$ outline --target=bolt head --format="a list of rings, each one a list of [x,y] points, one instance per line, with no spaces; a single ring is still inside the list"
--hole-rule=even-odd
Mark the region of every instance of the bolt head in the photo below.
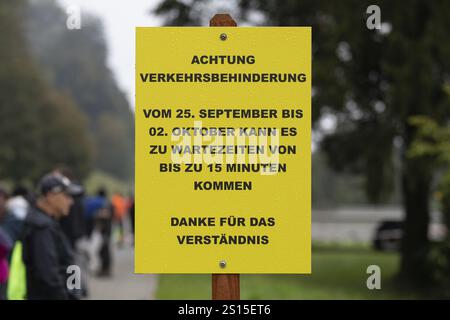
[[[221,33],[223,34],[220,34],[220,40],[224,41],[227,40],[227,35],[225,33]]]
[[[223,270],[226,266],[226,262],[223,260],[219,262],[220,269],[221,267]]]

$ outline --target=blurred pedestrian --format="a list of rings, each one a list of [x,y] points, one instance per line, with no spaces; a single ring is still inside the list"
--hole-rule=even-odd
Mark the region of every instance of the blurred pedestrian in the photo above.
[[[7,284],[9,272],[8,262],[8,258],[13,245],[11,240],[7,234],[0,225],[0,300],[6,300]]]
[[[70,290],[67,285],[67,268],[74,263],[71,247],[58,222],[60,218],[68,215],[70,207],[73,202],[71,195],[74,191],[69,179],[59,174],[48,174],[42,178],[39,184],[39,195],[35,204],[30,209],[25,220],[23,239],[23,260],[26,267],[27,299],[73,299],[77,297],[74,290]]]
[[[6,215],[6,203],[8,198],[8,194],[6,190],[0,186],[0,300],[6,300],[6,294],[8,275],[8,258],[10,251],[12,247],[12,242],[8,234],[3,230],[2,223]]]
[[[114,219],[118,228],[118,244],[121,248],[122,247],[124,243],[125,234],[124,229],[124,219],[128,211],[127,204],[127,200],[119,193],[114,193],[111,199],[111,201],[113,208],[114,215]]]
[[[85,190],[81,183],[78,182],[72,170],[68,166],[60,165],[54,169],[52,173],[56,174],[60,174],[70,179],[73,186],[72,189],[72,196],[73,202],[69,210],[69,214],[63,217],[59,220],[62,230],[68,239],[71,246],[76,264],[80,267],[81,273],[81,293],[83,297],[88,297],[88,278],[84,275],[87,275],[87,259],[89,254],[86,249],[86,244],[87,240],[85,236],[86,232],[84,208],[84,196]]]
[[[3,223],[5,218],[7,214],[7,206],[6,206],[8,199],[8,193],[4,187],[0,186],[0,225]]]
[[[95,230],[96,220],[96,216],[101,208],[105,205],[105,199],[97,195],[95,196],[86,197],[84,201],[84,208],[85,226],[85,230],[87,238],[91,238]]]
[[[130,206],[129,213],[131,228],[132,233],[133,237],[133,241],[134,241],[135,227],[135,203],[134,198],[130,198]]]
[[[111,239],[112,231],[113,209],[111,204],[107,197],[107,193],[105,189],[101,188],[97,193],[97,197],[103,200],[103,204],[101,208],[96,215],[96,226],[101,233],[102,237],[102,244],[100,250],[100,257],[101,263],[99,271],[96,276],[105,277],[111,276],[112,266]]]
[[[11,197],[7,200],[6,205],[6,211],[4,216],[2,225],[4,230],[8,235],[13,243],[14,243],[22,236],[23,230],[24,221],[27,215],[29,208],[29,198],[30,194],[26,188],[22,186],[17,186],[13,191]]]
[[[75,177],[72,171],[69,167],[63,166],[59,166],[51,172],[54,174],[58,174],[68,178],[71,182],[72,186],[72,192],[71,196],[73,201],[70,207],[68,216],[63,216],[59,221],[62,229],[69,241],[73,250],[77,249],[76,248],[76,244],[86,233],[85,228],[84,205],[84,189],[82,185],[76,181]]]
[[[8,200],[6,205],[7,211],[20,221],[23,221],[26,217],[28,211],[29,205],[28,197],[29,193],[27,188],[23,186],[16,186],[13,191],[11,196]]]
[[[91,261],[95,261],[97,253],[100,260],[99,267],[95,264],[91,263],[91,268],[95,269],[97,276],[110,276],[111,274],[112,257],[110,245],[112,232],[113,209],[111,203],[107,197],[107,192],[105,188],[100,188],[95,196],[87,197],[85,201],[85,212],[89,227],[93,231],[89,232],[94,254],[95,255],[90,257]]]

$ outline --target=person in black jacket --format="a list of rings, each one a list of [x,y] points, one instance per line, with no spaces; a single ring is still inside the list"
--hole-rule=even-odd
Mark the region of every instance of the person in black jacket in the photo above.
[[[70,206],[73,202],[71,194],[75,193],[74,186],[67,178],[59,174],[50,174],[43,177],[39,184],[39,197],[29,211],[25,221],[23,237],[23,258],[26,268],[27,290],[27,298],[31,300],[43,300],[58,299],[62,300],[73,299],[77,296],[67,285],[68,267],[74,264],[73,253],[69,242],[59,225],[58,220],[69,213]]]

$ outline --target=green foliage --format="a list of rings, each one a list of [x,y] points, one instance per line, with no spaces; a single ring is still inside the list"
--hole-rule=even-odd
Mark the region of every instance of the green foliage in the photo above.
[[[0,176],[16,182],[33,181],[56,165],[62,163],[70,165],[81,178],[89,171],[91,150],[86,130],[85,120],[71,100],[57,92],[44,81],[38,68],[32,60],[28,53],[28,49],[23,34],[23,28],[21,24],[26,3],[22,1],[0,2],[0,38],[2,39],[0,49],[0,116],[0,134],[2,141],[0,145]]]
[[[101,188],[105,188],[110,195],[117,192],[124,195],[128,195],[132,194],[132,189],[130,185],[125,181],[116,178],[104,172],[98,171],[93,171],[87,178],[84,185],[86,190],[87,194],[94,194]]]
[[[356,0],[338,1],[305,1],[241,0],[241,5],[246,11],[259,10],[267,16],[266,24],[283,25],[311,25],[313,29],[313,84],[315,93],[313,97],[313,120],[319,119],[321,114],[332,113],[337,120],[337,130],[325,137],[322,147],[327,153],[334,168],[364,174],[366,181],[366,192],[371,202],[380,202],[391,192],[393,184],[393,159],[399,158],[401,172],[402,194],[405,216],[400,278],[419,289],[423,289],[432,284],[428,271],[427,260],[429,247],[427,233],[429,218],[429,202],[432,178],[436,163],[423,158],[408,157],[407,153],[416,135],[417,128],[409,122],[410,116],[423,115],[439,121],[445,121],[450,118],[450,102],[446,93],[450,68],[450,47],[445,30],[450,30],[450,2],[443,0],[437,1],[413,0],[406,5],[398,1],[378,1],[377,5],[381,8],[381,19],[391,30],[383,32],[366,28],[366,9],[373,2]]]
[[[87,119],[76,107],[71,98],[54,92],[43,106],[39,117],[43,136],[43,142],[40,152],[40,159],[45,159],[51,165],[47,165],[46,172],[52,170],[55,165],[64,165],[71,168],[75,177],[82,180],[90,172],[91,168],[92,147],[91,138],[88,133],[87,126]]]
[[[441,193],[441,197],[442,211],[446,220],[447,229],[450,230],[450,170],[448,170],[446,174],[443,177],[440,184],[439,189]]]
[[[242,20],[257,11],[265,17],[264,25],[287,26],[312,26],[313,44],[313,121],[317,121],[323,114],[332,113],[337,120],[337,130],[325,137],[322,145],[335,169],[346,170],[364,175],[367,195],[372,202],[380,202],[391,192],[393,184],[393,159],[399,154],[403,203],[406,215],[402,251],[401,273],[406,281],[417,285],[421,288],[430,284],[425,266],[428,247],[429,200],[432,178],[436,163],[420,158],[406,156],[418,128],[408,122],[411,116],[422,115],[441,122],[450,120],[450,102],[447,94],[450,69],[450,43],[447,38],[450,27],[450,2],[446,0],[412,0],[407,2],[382,0],[376,3],[381,9],[381,20],[391,29],[385,32],[367,29],[366,24],[366,9],[373,2],[357,0],[334,1],[322,0],[283,1],[271,0],[238,0]],[[175,1],[166,1],[173,11],[177,9]]]
[[[407,155],[412,158],[424,158],[428,160],[441,165],[444,173],[440,178],[437,188],[437,192],[439,196],[441,210],[448,231],[450,228],[450,126],[446,125],[441,125],[436,121],[428,117],[422,116],[418,116],[410,118],[410,123],[418,128],[417,135]],[[450,234],[447,234],[446,240],[442,243],[434,244],[429,255],[429,261],[431,268],[433,277],[446,298],[450,296]]]
[[[428,257],[431,275],[436,284],[435,293],[440,295],[441,298],[450,298],[450,258],[449,260],[450,252],[450,241],[443,241],[445,242],[434,244],[429,253]]]
[[[161,1],[159,5],[155,8],[153,12],[158,15],[161,15],[165,17],[165,26],[200,26],[202,20],[202,14],[204,14],[201,9],[202,4],[205,3],[205,0],[193,0],[188,3],[186,1],[172,0],[164,0],[166,1]]]
[[[98,118],[96,124],[96,135],[98,143],[96,158],[101,167],[104,171],[123,179],[130,179],[130,174],[132,171],[132,167],[131,162],[133,158],[133,149],[130,148],[133,142],[130,137],[130,128],[127,123],[110,113],[103,113]],[[122,152],[127,152],[127,154],[122,154]]]
[[[424,158],[437,164],[441,165],[444,172],[440,179],[438,187],[443,212],[447,222],[447,226],[450,230],[450,125],[441,125],[436,121],[428,117],[422,116],[410,117],[410,123],[416,127],[417,127],[417,134],[408,152],[408,156],[412,158]]]
[[[442,126],[437,121],[425,116],[414,116],[409,119],[410,124],[418,128],[415,140],[412,144],[410,150],[408,150],[408,156],[413,158],[416,157],[426,157],[443,164],[450,165],[450,126]]]
[[[33,55],[44,69],[47,80],[72,99],[87,118],[88,126],[92,139],[94,155],[94,167],[114,175],[122,179],[131,179],[133,170],[134,138],[134,121],[132,112],[124,94],[118,87],[111,71],[107,65],[107,50],[101,23],[97,18],[87,15],[82,15],[82,28],[78,30],[69,30],[65,28],[66,15],[53,0],[34,1],[27,12],[27,36]]]
[[[396,290],[394,283],[395,273],[399,262],[398,255],[391,253],[384,253],[374,252],[367,248],[344,248],[329,246],[330,247],[314,248],[312,254],[312,275],[268,275],[264,274],[254,275],[241,275],[241,299],[248,299],[372,299],[405,299],[418,298],[413,293]],[[160,275],[157,295],[157,299],[211,299],[211,275]],[[368,276],[365,271],[367,267],[373,264],[379,265],[382,271],[382,290],[368,290],[365,281]]]
[[[407,120],[411,115],[422,114],[435,118],[449,118],[450,105],[445,92],[445,80],[449,70],[450,50],[444,30],[450,27],[448,19],[444,17],[450,13],[450,4],[446,1],[410,1],[407,6],[400,2],[384,1],[376,3],[381,7],[382,21],[391,25],[392,29],[388,34],[366,29],[366,10],[371,1],[304,1],[240,0],[244,14],[256,10],[264,13],[267,18],[266,24],[282,25],[312,25],[314,63],[313,74],[315,94],[313,98],[314,119],[318,119],[322,113],[334,113],[338,121],[338,130],[325,138],[322,147],[329,154],[333,168],[342,170],[346,168],[366,175],[366,192],[372,202],[380,202],[393,188],[393,140],[399,138],[403,140],[406,150],[414,133]]]
[[[367,203],[364,191],[364,181],[362,175],[355,175],[348,172],[342,173],[336,172],[330,168],[329,161],[323,151],[318,151],[312,154],[312,205],[317,208],[346,206],[357,205],[363,205]]]

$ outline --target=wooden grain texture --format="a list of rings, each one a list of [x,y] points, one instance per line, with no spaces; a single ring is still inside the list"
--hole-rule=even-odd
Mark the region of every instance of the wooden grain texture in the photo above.
[[[240,300],[240,274],[212,274],[212,300]]]
[[[240,300],[240,278],[239,274],[212,274],[212,300]],[[210,21],[210,26],[215,27],[225,27],[223,26],[235,27],[238,25],[229,14],[216,14]]]
[[[233,27],[237,26],[237,24],[229,14],[216,14],[210,21],[210,26],[235,26]]]

